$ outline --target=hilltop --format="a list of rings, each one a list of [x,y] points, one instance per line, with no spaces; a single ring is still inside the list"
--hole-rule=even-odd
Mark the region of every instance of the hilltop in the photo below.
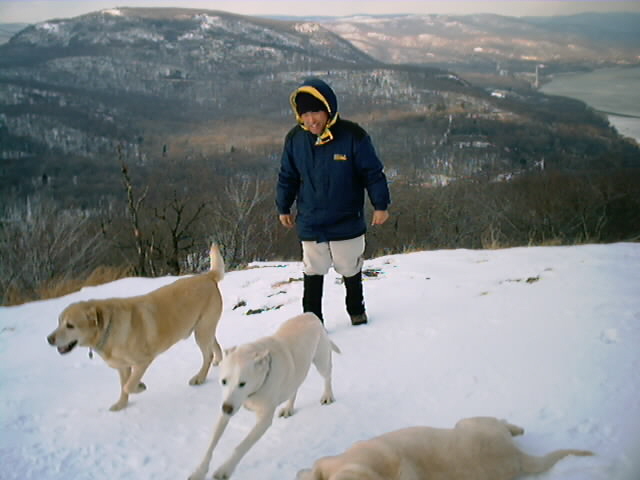
[[[289,419],[278,418],[240,463],[232,479],[292,480],[299,469],[309,467],[317,457],[339,453],[356,441],[412,424],[448,428],[461,418],[480,415],[498,416],[525,428],[525,434],[515,440],[524,450],[536,454],[567,447],[591,449],[595,457],[566,457],[538,480],[637,480],[640,466],[637,450],[640,439],[640,393],[638,344],[640,340],[639,244],[621,244],[491,250],[445,250],[378,257],[366,260],[364,285],[370,324],[352,328],[343,306],[344,287],[332,271],[326,280],[325,327],[343,353],[334,356],[333,381],[336,402],[326,407],[319,404],[323,380],[313,369],[299,391],[296,413]],[[152,279],[128,278],[52,300],[0,309],[0,419],[3,480],[66,480],[70,478],[121,480],[186,478],[195,469],[210,439],[221,403],[218,369],[213,367],[204,386],[192,387],[187,382],[201,361],[193,339],[183,340],[156,359],[144,376],[148,390],[132,398],[127,409],[115,413],[107,410],[118,392],[118,375],[97,356],[90,360],[85,349],[78,348],[64,357],[46,343],[46,336],[57,326],[57,314],[70,303],[81,300],[140,294],[175,280],[175,276]],[[222,347],[228,348],[272,333],[284,320],[300,312],[301,262],[256,262],[249,269],[228,273],[220,285],[225,305],[217,333]],[[244,409],[232,419],[212,458],[213,471],[254,424],[254,414]]]

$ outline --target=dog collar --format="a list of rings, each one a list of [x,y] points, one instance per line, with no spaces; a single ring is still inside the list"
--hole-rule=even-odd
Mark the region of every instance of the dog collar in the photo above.
[[[93,359],[93,351],[94,349],[98,352],[102,350],[105,345],[111,330],[112,322],[110,320],[101,338],[94,348],[90,348],[89,349],[89,358]]]

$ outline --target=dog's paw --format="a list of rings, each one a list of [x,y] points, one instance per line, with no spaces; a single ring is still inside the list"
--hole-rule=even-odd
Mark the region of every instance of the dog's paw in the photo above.
[[[198,375],[195,376],[189,380],[189,385],[195,386],[200,385],[202,385],[205,381],[206,378],[204,378]]]
[[[127,400],[120,400],[113,405],[108,409],[113,412],[121,410],[127,406],[128,402]]]
[[[286,407],[284,407],[278,412],[278,416],[280,417],[287,418],[293,415],[294,411],[294,409]]]
[[[199,470],[198,470],[188,477],[188,480],[205,480],[205,478],[206,472],[202,472]]]
[[[222,466],[217,469],[213,476],[213,479],[218,480],[228,480],[231,476],[233,472],[234,468],[232,466],[225,464],[222,465]]]
[[[327,405],[333,403],[335,400],[336,399],[332,396],[334,395],[323,395],[320,400],[320,403],[323,405]]]

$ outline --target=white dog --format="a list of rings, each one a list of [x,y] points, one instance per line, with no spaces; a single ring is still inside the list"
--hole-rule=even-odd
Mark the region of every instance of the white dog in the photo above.
[[[592,456],[592,452],[581,450],[558,450],[541,457],[531,456],[521,451],[512,440],[512,436],[524,433],[522,428],[492,417],[475,417],[460,420],[453,429],[442,429],[427,427],[411,427],[387,433],[369,440],[358,442],[340,455],[321,458],[315,462],[312,470],[302,470],[296,475],[298,480],[512,480],[520,475],[540,473],[549,469],[559,460],[567,455]]]
[[[329,338],[320,320],[313,314],[307,313],[292,318],[283,323],[274,335],[264,337],[256,341],[226,350],[219,368],[222,387],[222,411],[215,428],[211,442],[198,469],[190,476],[188,480],[204,480],[213,452],[230,419],[243,405],[256,413],[256,424],[246,437],[235,449],[232,455],[214,474],[215,479],[228,479],[241,459],[271,425],[276,408],[287,399],[287,404],[280,410],[279,416],[288,417],[293,414],[296,395],[299,387],[306,377],[312,362],[324,379],[324,392],[320,400],[322,405],[334,402],[331,381],[332,364],[331,360],[332,350],[339,353],[339,349]]]

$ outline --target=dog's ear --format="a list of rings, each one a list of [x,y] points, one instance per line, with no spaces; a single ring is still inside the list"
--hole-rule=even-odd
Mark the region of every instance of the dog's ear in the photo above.
[[[232,353],[232,352],[236,350],[237,346],[233,346],[231,347],[223,350],[223,357],[225,357]]]
[[[263,364],[268,362],[270,353],[269,350],[263,350],[261,351],[255,352],[254,357],[254,363],[257,365]]]
[[[102,311],[99,307],[94,305],[95,306],[90,307],[89,315],[94,324],[99,328],[102,328],[104,324],[104,316]]]

